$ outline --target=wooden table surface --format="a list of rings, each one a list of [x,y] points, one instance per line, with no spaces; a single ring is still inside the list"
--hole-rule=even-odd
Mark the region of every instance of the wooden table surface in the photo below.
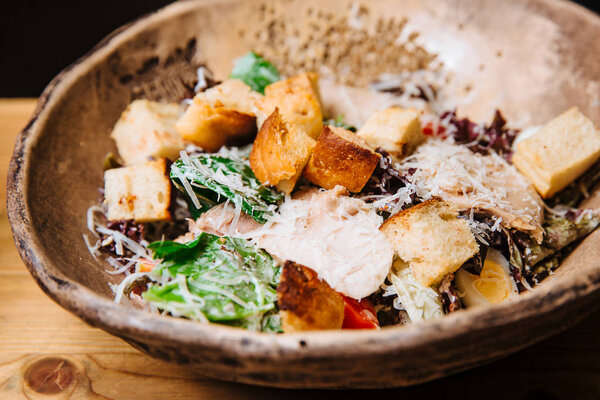
[[[500,361],[444,379],[411,388],[371,391],[293,391],[246,386],[194,376],[183,367],[155,360],[135,350],[122,341],[100,330],[89,326],[55,304],[35,284],[16,252],[5,210],[5,194],[6,171],[16,134],[26,124],[35,106],[35,99],[0,99],[0,178],[2,182],[0,194],[2,205],[0,213],[0,399],[62,399],[66,398],[153,399],[263,399],[280,398],[291,399],[372,398],[381,397],[398,399],[413,398],[506,399],[600,399],[600,311],[596,312],[579,324],[563,333]]]

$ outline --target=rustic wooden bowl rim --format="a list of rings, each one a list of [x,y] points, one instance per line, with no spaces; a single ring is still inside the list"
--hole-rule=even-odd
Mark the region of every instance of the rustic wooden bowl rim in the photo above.
[[[399,351],[421,345],[435,343],[467,332],[497,327],[514,322],[514,315],[519,315],[519,319],[540,318],[569,301],[570,295],[585,296],[600,289],[600,278],[593,279],[593,270],[587,270],[587,274],[556,282],[555,291],[542,295],[535,291],[526,293],[511,301],[489,308],[473,309],[448,315],[436,321],[375,331],[325,331],[278,335],[252,332],[219,325],[203,324],[187,320],[160,316],[118,305],[111,300],[66,277],[53,266],[53,260],[45,253],[44,244],[33,229],[27,204],[31,149],[38,140],[49,111],[61,100],[64,93],[84,72],[128,38],[175,15],[183,14],[197,7],[197,1],[175,3],[118,29],[103,40],[88,53],[55,77],[40,96],[36,110],[31,120],[17,138],[8,173],[7,210],[16,245],[28,269],[39,285],[53,300],[91,324],[119,335],[144,338],[153,341],[171,341],[179,345],[193,344],[207,346],[219,351],[235,344],[237,354],[241,357],[268,359],[290,359],[311,357],[350,356],[361,352],[375,354]],[[561,0],[528,0],[538,7],[561,9],[585,19],[600,27],[600,18],[592,12],[576,4]],[[204,0],[204,4],[217,3],[224,0]],[[541,340],[544,336],[535,338]]]

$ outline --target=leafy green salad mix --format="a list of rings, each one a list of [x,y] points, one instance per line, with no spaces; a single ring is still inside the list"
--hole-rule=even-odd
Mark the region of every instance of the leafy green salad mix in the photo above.
[[[277,215],[287,197],[273,186],[262,184],[253,171],[249,159],[251,145],[244,148],[222,149],[215,153],[207,153],[196,147],[188,147],[167,164],[168,177],[162,176],[175,190],[170,196],[180,202],[172,202],[184,212],[180,215],[172,209],[173,220],[138,225],[132,220],[115,221],[99,220],[97,214],[104,213],[100,207],[92,207],[88,213],[88,227],[99,239],[94,247],[83,237],[95,258],[99,249],[109,253],[108,260],[118,273],[132,273],[115,289],[119,302],[122,294],[139,296],[144,307],[172,316],[266,332],[283,332],[278,293],[282,268],[280,262],[252,240],[234,236],[219,236],[206,232],[180,231],[186,219],[196,220],[209,210],[221,204],[235,210],[237,220],[242,213],[263,229]],[[500,252],[506,261],[506,269],[518,287],[519,292],[530,288],[552,273],[565,255],[574,245],[600,225],[600,212],[566,207],[578,207],[592,187],[600,181],[600,168],[597,164],[584,175],[547,202],[551,207],[543,218],[543,241],[538,242],[531,236],[513,229],[499,228],[500,222],[485,215],[471,215],[470,228],[478,232],[476,236],[479,252],[460,267],[477,280],[485,266],[486,250],[493,249]],[[394,256],[393,266],[384,283],[357,309],[376,315],[375,327],[402,323],[402,311],[416,320],[432,318],[464,307],[453,282],[454,273],[447,274],[439,286],[424,287],[413,275],[408,265]],[[365,201],[398,201],[398,192],[408,191],[409,177],[396,169],[390,153],[377,147],[378,163],[361,192],[349,195]],[[276,67],[255,53],[251,52],[237,60],[229,77],[242,81],[255,92],[264,94],[267,86],[282,79]],[[473,152],[497,151],[490,143],[509,136],[504,153],[509,155],[516,132],[506,130],[503,119],[496,126],[487,128],[488,141]],[[467,120],[459,120],[451,113],[450,125],[456,125],[453,134],[466,136],[464,142],[472,143],[475,136],[481,140],[479,126]],[[340,127],[355,133],[357,128],[346,123],[341,115],[335,118],[325,118],[322,124]],[[408,195],[403,207],[408,208],[425,201],[414,192]],[[112,154],[105,161],[105,169],[120,168],[119,160]],[[390,210],[376,209],[376,217],[382,221],[390,217]],[[168,238],[182,237],[187,240],[165,240],[165,231]],[[352,302],[345,299],[345,313]]]

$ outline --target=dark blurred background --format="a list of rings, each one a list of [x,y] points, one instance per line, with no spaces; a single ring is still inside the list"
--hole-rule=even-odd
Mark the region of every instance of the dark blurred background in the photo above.
[[[118,27],[156,9],[173,2],[168,0],[124,0],[80,1],[0,0],[0,97],[37,97],[49,81],[62,69],[83,55],[105,36]],[[600,10],[600,0],[580,0],[579,3],[597,12]]]

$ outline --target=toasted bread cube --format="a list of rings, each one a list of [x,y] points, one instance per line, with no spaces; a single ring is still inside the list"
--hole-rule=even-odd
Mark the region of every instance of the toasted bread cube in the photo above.
[[[256,103],[261,100],[264,96],[257,92],[253,91],[250,87],[240,80],[236,79],[229,79],[200,93],[196,96],[202,97],[213,106],[219,106],[234,110],[244,114],[255,115],[257,112]]]
[[[307,267],[290,261],[286,261],[283,268],[277,290],[278,302],[281,313],[282,326],[285,333],[312,330],[342,329],[344,314],[344,302],[342,296],[331,288],[325,281],[319,279],[315,271]]]
[[[250,143],[256,134],[256,119],[254,115],[244,113],[218,105],[213,106],[200,94],[194,97],[193,102],[178,121],[175,126],[177,131],[185,141],[191,142],[209,152],[214,152],[219,150],[223,146],[238,146]]]
[[[595,129],[593,122],[583,115],[577,108],[573,107],[549,122],[533,135],[521,141],[516,144],[516,151],[513,156],[513,162],[518,169],[533,182],[536,189],[545,200],[563,189],[582,174],[600,158],[600,132]]]
[[[291,125],[295,125],[315,140],[319,135],[323,126],[322,122],[323,118],[321,108],[320,98],[318,86],[318,75],[314,73],[306,73],[291,78],[268,85],[265,89],[265,98],[257,102],[258,112],[258,125],[261,126],[268,116],[271,115],[275,108],[278,108],[283,118]]]
[[[183,149],[184,144],[182,139],[175,129],[175,124],[180,114],[180,106],[174,103],[165,104],[144,100],[135,100],[124,111],[112,130],[111,137],[115,140],[119,155],[127,165],[146,160],[150,157],[156,158],[165,157],[173,160],[177,159],[179,152]]]
[[[418,145],[422,143],[425,139],[419,118],[422,112],[411,108],[407,109],[396,107],[390,107],[372,115],[358,131],[357,134],[375,148],[382,148],[391,154],[394,158],[402,158],[413,152]]]
[[[146,222],[171,219],[169,211],[171,196],[171,185],[167,173],[166,159],[162,158],[158,160],[140,163],[125,167],[107,170],[104,175],[105,195],[105,201],[108,210],[107,217],[110,221],[123,220],[133,220],[137,222]]]
[[[457,218],[458,212],[451,208],[449,204],[435,198],[402,211],[386,220],[380,229],[388,238],[398,256],[404,261],[409,263],[415,277],[423,286],[430,286],[440,282],[445,275],[454,272],[480,250],[466,220]]]
[[[360,192],[369,179],[380,160],[381,155],[373,151],[365,141],[352,132],[340,127],[325,126],[317,141],[311,157],[304,171],[304,176],[311,182],[326,189],[331,189],[338,185],[343,186],[351,192]]]
[[[276,186],[280,190],[289,194],[293,189],[304,168],[308,161],[315,146],[315,141],[294,125],[291,125],[284,121],[277,108],[275,110],[262,126],[258,133],[249,157],[250,166],[260,183]]]

